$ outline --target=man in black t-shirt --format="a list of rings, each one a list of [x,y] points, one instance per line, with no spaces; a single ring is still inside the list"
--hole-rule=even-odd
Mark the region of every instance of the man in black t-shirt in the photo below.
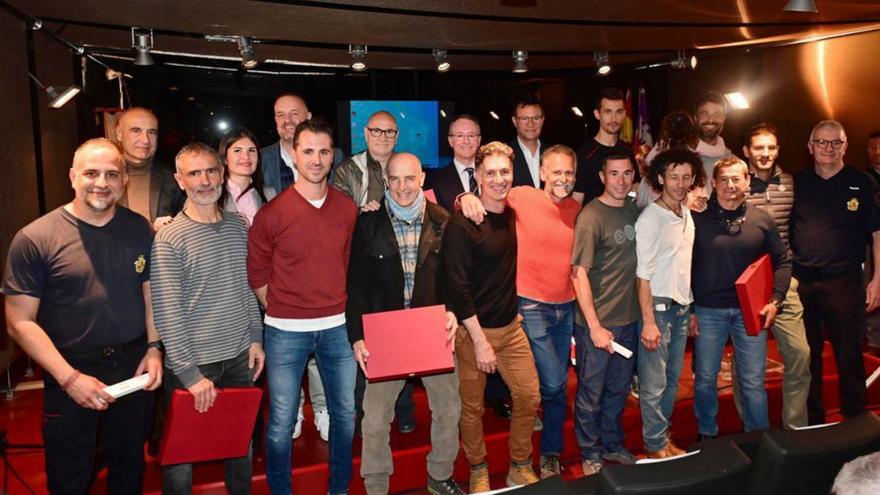
[[[839,121],[827,120],[815,125],[807,145],[815,164],[795,176],[795,197],[790,220],[790,242],[794,257],[794,276],[801,282],[798,291],[804,307],[804,320],[811,352],[811,384],[808,402],[808,419],[811,425],[825,423],[825,413],[822,400],[824,329],[826,330],[837,362],[841,411],[847,419],[866,410],[865,370],[862,358],[866,313],[880,307],[880,270],[875,266],[866,287],[863,280],[862,264],[865,260],[867,235],[873,237],[873,258],[880,256],[880,210],[877,206],[877,184],[863,172],[843,164],[848,142],[845,131]]]
[[[109,470],[107,493],[142,494],[143,450],[149,402],[146,393],[140,391],[116,400],[103,390],[106,386],[149,372],[146,390],[154,390],[162,383],[162,351],[150,312],[148,261],[152,242],[152,227],[142,216],[116,204],[127,181],[123,157],[117,147],[107,139],[92,139],[77,148],[69,175],[75,194],[73,201],[32,222],[17,233],[10,247],[3,282],[9,334],[44,370],[43,433],[46,451],[46,473],[50,493],[87,493],[92,480],[97,439],[100,435]]]
[[[610,154],[623,154],[629,157],[634,164],[636,162],[631,150],[619,141],[619,135],[626,116],[625,110],[624,93],[616,88],[606,88],[597,95],[595,108],[593,113],[599,124],[599,129],[594,138],[587,141],[577,150],[577,168],[575,185],[572,197],[583,205],[588,203],[603,193],[604,187],[599,177],[599,173],[606,157]],[[638,171],[636,171],[634,183],[639,183]]]

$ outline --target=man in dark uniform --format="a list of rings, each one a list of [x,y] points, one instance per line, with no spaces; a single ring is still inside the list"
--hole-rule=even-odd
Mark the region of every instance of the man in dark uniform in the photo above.
[[[877,184],[865,173],[843,164],[848,142],[845,131],[839,121],[827,120],[818,123],[813,129],[807,146],[814,159],[814,165],[795,176],[795,198],[791,216],[790,241],[794,256],[794,275],[800,281],[799,292],[804,308],[804,319],[811,352],[811,384],[808,402],[808,417],[810,425],[825,423],[825,413],[822,400],[822,353],[824,342],[823,329],[827,331],[837,364],[841,410],[845,418],[852,417],[864,411],[866,402],[865,370],[862,358],[862,344],[865,337],[866,309],[869,313],[880,305],[880,272],[875,267],[866,287],[863,280],[862,264],[865,260],[867,235],[872,235],[875,260],[880,254],[880,213],[876,205]]]

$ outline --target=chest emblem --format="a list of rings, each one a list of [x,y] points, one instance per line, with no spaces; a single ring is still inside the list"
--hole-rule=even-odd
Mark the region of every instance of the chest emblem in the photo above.
[[[782,192],[786,191],[786,187],[782,184],[780,184],[778,188],[778,191]]]
[[[135,259],[134,266],[136,273],[140,274],[144,271],[146,263],[145,259],[143,255],[139,255],[137,259],[136,260]]]
[[[859,207],[859,202],[857,198],[853,197],[847,203],[847,209],[850,211],[857,211]]]

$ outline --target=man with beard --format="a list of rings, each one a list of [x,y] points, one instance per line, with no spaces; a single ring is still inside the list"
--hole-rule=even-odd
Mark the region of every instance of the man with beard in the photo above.
[[[167,403],[175,389],[187,389],[194,397],[195,409],[203,413],[212,406],[219,388],[252,386],[263,369],[262,326],[258,304],[247,283],[247,222],[242,216],[224,211],[217,205],[223,185],[223,169],[216,151],[202,143],[194,142],[183,147],[176,156],[176,181],[188,197],[183,211],[170,224],[159,231],[152,248],[153,280],[151,289],[156,326],[166,349],[166,383]],[[224,460],[227,492],[234,494],[251,493],[252,453],[250,449],[245,457]],[[192,464],[166,465],[163,470],[163,493],[183,494],[192,492]]]
[[[539,382],[534,360],[518,314],[516,292],[517,240],[513,214],[506,201],[513,179],[513,149],[499,142],[492,142],[480,148],[476,158],[476,170],[482,204],[487,212],[485,220],[477,226],[458,211],[448,223],[443,239],[443,263],[449,294],[449,306],[461,322],[457,335],[455,347],[459,366],[460,391],[462,406],[460,427],[463,449],[470,465],[470,494],[490,490],[486,447],[484,442],[482,422],[484,389],[487,375],[498,371],[510,389],[513,403],[509,440],[509,469],[506,481],[508,486],[530,484],[538,480],[531,466],[531,435],[540,399]]]
[[[514,212],[518,247],[516,285],[519,308],[538,371],[544,415],[540,462],[542,478],[561,474],[560,456],[563,451],[563,428],[566,412],[566,391],[571,340],[573,331],[574,293],[570,278],[569,256],[572,250],[575,221],[581,206],[570,197],[576,174],[576,154],[565,145],[555,145],[545,150],[541,157],[541,178],[544,188],[539,190],[529,186],[512,187],[505,202]],[[462,211],[466,217],[478,224],[482,222],[486,212],[478,196],[466,193],[461,199]]]
[[[697,144],[696,150],[702,161],[705,174],[707,178],[712,176],[714,165],[719,159],[733,155],[731,151],[726,146],[724,140],[720,135],[723,129],[726,117],[726,103],[723,95],[714,91],[710,91],[699,100],[696,107],[696,120],[700,139]],[[712,181],[707,179],[705,186],[694,191],[698,197],[708,198],[713,190]],[[696,210],[701,211],[702,207]]]
[[[619,136],[623,122],[626,117],[625,110],[625,97],[623,92],[616,88],[604,88],[596,97],[596,102],[593,114],[599,124],[599,128],[594,138],[585,143],[578,149],[577,154],[579,165],[574,190],[572,197],[581,204],[586,204],[602,194],[605,189],[599,177],[605,158],[610,154],[617,154],[624,155],[635,161],[630,149],[619,141]],[[638,183],[639,175],[637,170],[634,181]]]
[[[599,175],[604,185],[604,192],[582,209],[577,219],[571,262],[571,274],[579,310],[575,315],[575,337],[578,368],[578,386],[575,404],[575,431],[582,458],[583,475],[597,474],[603,467],[603,459],[631,465],[636,459],[624,446],[624,433],[622,425],[622,412],[630,389],[634,366],[633,360],[614,353],[612,340],[633,352],[638,342],[639,303],[635,283],[637,262],[634,227],[640,211],[627,196],[633,185],[635,163],[628,155],[609,154],[606,158]]]
[[[177,186],[169,169],[163,164],[155,160],[158,141],[158,120],[151,110],[139,107],[133,107],[123,112],[117,121],[116,138],[122,150],[127,169],[128,179],[124,192],[118,203],[129,208],[150,221],[156,229],[168,223],[182,208],[185,198]]]
[[[162,376],[162,354],[153,322],[150,295],[150,266],[148,261],[153,232],[146,219],[116,203],[126,186],[126,167],[119,149],[112,141],[101,138],[87,141],[76,150],[69,176],[75,196],[72,202],[58,208],[26,226],[16,234],[9,249],[3,285],[7,326],[10,337],[44,369],[43,432],[45,447],[45,469],[50,493],[88,493],[93,477],[95,454],[99,437],[108,466],[107,493],[136,495],[143,493],[144,445],[149,396],[141,391],[115,400],[103,388],[146,372],[150,374],[147,391],[160,387]]]
[[[682,203],[695,182],[702,182],[702,165],[698,156],[689,150],[676,148],[659,153],[651,163],[647,178],[661,197],[646,206],[636,223],[637,283],[643,325],[638,353],[638,372],[640,379],[640,403],[644,444],[649,458],[663,458],[685,453],[669,439],[670,422],[674,407],[691,317],[691,305],[693,298],[691,287],[691,263],[695,232],[691,212]]]
[[[310,119],[299,124],[293,136],[294,161],[301,179],[259,210],[248,233],[248,281],[266,312],[265,348],[270,400],[270,418],[266,435],[266,461],[267,481],[272,494],[291,494],[291,437],[299,401],[299,388],[309,355],[315,353],[324,385],[330,419],[329,432],[329,495],[347,494],[352,472],[352,446],[355,422],[354,396],[356,364],[348,339],[345,316],[346,292],[346,273],[349,262],[351,236],[357,216],[357,206],[348,196],[326,184],[333,158],[332,130],[323,119]]]

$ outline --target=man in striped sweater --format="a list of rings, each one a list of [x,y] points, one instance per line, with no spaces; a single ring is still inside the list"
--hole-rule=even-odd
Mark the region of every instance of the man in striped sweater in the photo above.
[[[182,148],[176,158],[176,180],[188,197],[183,211],[157,234],[152,250],[153,276],[151,290],[156,325],[165,346],[167,371],[166,392],[170,395],[175,388],[188,390],[195,397],[195,409],[206,412],[217,398],[217,388],[250,386],[263,369],[262,326],[257,300],[247,284],[247,222],[241,215],[223,211],[217,204],[223,184],[223,170],[216,152],[205,144],[196,142]],[[251,494],[252,450],[246,457],[225,460],[226,489],[233,494]],[[165,466],[163,473],[163,494],[192,493],[192,464]],[[230,425],[250,429],[252,425]]]

